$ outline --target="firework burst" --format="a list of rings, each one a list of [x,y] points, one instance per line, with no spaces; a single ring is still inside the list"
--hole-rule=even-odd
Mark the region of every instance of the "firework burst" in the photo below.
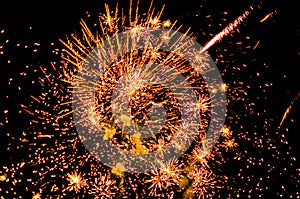
[[[86,182],[83,178],[79,172],[79,175],[76,171],[72,173],[67,175],[68,176],[67,179],[69,181],[68,190],[73,191],[73,190],[77,193],[78,191],[79,193],[81,189],[85,186],[86,186]]]
[[[98,15],[99,23],[94,25],[80,20],[81,30],[60,40],[64,47],[61,51],[57,50],[52,51],[61,58],[59,62],[52,62],[50,67],[40,66],[34,71],[43,90],[39,95],[30,94],[31,103],[21,105],[23,112],[32,117],[29,130],[22,132],[21,142],[28,145],[30,149],[26,158],[17,163],[0,166],[0,183],[15,187],[20,184],[24,171],[31,177],[25,180],[31,185],[25,188],[29,198],[78,198],[91,196],[95,198],[190,198],[234,198],[241,197],[256,198],[268,196],[265,192],[273,180],[277,166],[275,161],[285,159],[286,154],[281,152],[281,147],[287,146],[286,136],[276,133],[280,140],[279,146],[275,146],[275,140],[270,136],[269,123],[265,120],[264,128],[269,133],[248,132],[242,119],[244,113],[238,114],[228,109],[226,123],[216,122],[219,130],[215,136],[209,136],[208,132],[211,124],[222,119],[213,117],[221,103],[217,94],[227,92],[227,105],[232,108],[240,103],[251,115],[255,113],[254,103],[246,100],[251,86],[238,79],[228,83],[218,82],[212,78],[212,85],[207,82],[204,76],[214,72],[211,63],[221,63],[222,76],[234,76],[234,72],[243,70],[244,66],[228,67],[225,63],[234,56],[225,49],[214,62],[206,51],[235,31],[249,17],[250,11],[246,11],[230,23],[226,23],[223,30],[214,36],[199,49],[188,51],[192,45],[186,38],[197,36],[191,30],[163,16],[164,7],[157,11],[152,1],[147,12],[140,11],[138,6],[130,2],[128,12],[117,5],[115,9],[105,4],[106,13]],[[292,101],[285,113],[278,127],[280,131],[299,97],[299,93]],[[259,48],[260,41],[247,45],[237,41],[246,54],[251,49]],[[146,172],[135,172],[133,160],[140,158],[138,167]],[[282,198],[286,190],[286,186],[281,186],[279,191],[273,194]],[[291,181],[298,185],[299,168],[296,175],[291,174]],[[259,23],[263,23],[274,15],[275,11],[260,19]],[[118,149],[105,152],[98,150],[108,146],[113,146]],[[150,165],[144,164],[150,154],[154,154]],[[287,167],[283,165],[279,175],[286,175]],[[16,188],[5,191],[17,197]],[[152,33],[160,29],[167,29],[155,37]],[[261,154],[270,155],[272,161],[267,161]],[[172,51],[162,48],[172,43]],[[300,196],[297,190],[290,198]],[[9,121],[5,116],[4,122],[0,122],[0,126]],[[292,157],[290,166],[294,166],[295,158]],[[179,157],[174,157],[174,152],[181,153]],[[86,129],[84,134],[79,133],[80,129]],[[87,147],[88,143],[93,143],[93,147]],[[256,170],[267,174],[256,174]],[[8,114],[9,110],[4,110],[4,115]],[[180,36],[175,36],[181,32],[185,32]],[[194,98],[188,98],[192,92]],[[8,137],[15,138],[9,132]],[[256,149],[258,155],[252,155]],[[184,120],[183,114],[189,117]],[[109,163],[101,161],[109,159]],[[0,192],[6,189],[0,187]],[[207,20],[212,16],[206,15]],[[222,51],[217,48],[216,53]]]

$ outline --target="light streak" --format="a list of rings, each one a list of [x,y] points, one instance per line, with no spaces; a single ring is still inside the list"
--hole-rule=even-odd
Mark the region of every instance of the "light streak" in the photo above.
[[[262,19],[261,18],[260,23],[262,23],[271,17],[278,12],[276,10],[268,14]]]
[[[277,128],[280,129],[285,120],[293,107],[294,103],[297,101],[300,96],[300,93],[298,93],[296,97],[292,100],[289,106],[286,110],[282,118],[280,123]]]
[[[238,26],[239,25],[243,22],[243,20],[247,18],[247,17],[250,13],[249,11],[245,11],[244,13],[235,20],[233,21],[235,22],[231,23],[227,26],[219,33],[213,37],[210,41],[205,44],[200,52],[200,54],[206,51],[212,46],[216,43],[220,41],[226,36],[232,33]]]

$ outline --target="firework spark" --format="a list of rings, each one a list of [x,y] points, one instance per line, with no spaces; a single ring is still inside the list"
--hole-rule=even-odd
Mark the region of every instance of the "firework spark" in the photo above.
[[[268,14],[262,19],[261,18],[260,23],[262,23],[272,17],[274,17],[272,16],[278,12],[276,10]]]
[[[278,127],[279,130],[280,128],[287,117],[292,108],[294,104],[298,99],[300,97],[300,93],[298,93],[298,94],[291,102],[289,106],[286,110],[284,114]]]

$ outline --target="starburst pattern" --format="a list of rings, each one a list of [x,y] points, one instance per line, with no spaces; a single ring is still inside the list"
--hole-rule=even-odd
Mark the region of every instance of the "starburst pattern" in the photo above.
[[[299,169],[286,135],[293,127],[291,116],[299,101],[299,92],[287,99],[286,106],[280,110],[283,116],[275,117],[278,112],[267,108],[259,109],[258,103],[269,103],[274,99],[266,96],[276,84],[264,78],[272,66],[258,61],[253,55],[253,51],[265,45],[263,40],[256,40],[254,36],[250,36],[253,26],[267,23],[281,12],[275,11],[258,13],[257,9],[264,5],[248,5],[233,18],[228,17],[228,11],[219,13],[220,22],[204,8],[196,14],[197,24],[200,18],[208,27],[221,26],[216,33],[204,28],[200,30],[191,27],[188,20],[182,25],[164,15],[164,9],[155,8],[153,0],[148,11],[143,11],[131,1],[128,9],[104,5],[105,11],[89,24],[86,19],[80,22],[81,31],[60,39],[62,46],[52,43],[48,46],[54,57],[59,59],[49,64],[26,64],[19,74],[4,79],[11,89],[30,96],[30,101],[22,102],[18,113],[1,107],[0,126],[4,131],[9,143],[4,143],[4,160],[0,166],[0,196],[12,198],[79,198],[92,196],[94,198],[147,198],[149,195],[154,198],[276,198],[299,198]],[[152,48],[132,52],[113,60],[111,64],[103,67],[106,71],[93,71],[85,67],[87,57],[95,63],[104,58],[99,56],[114,57],[116,52],[101,48],[101,44],[109,38],[123,31],[129,30],[134,38],[139,28],[165,28],[184,33],[195,38],[206,45],[189,55],[198,65],[194,69],[178,55]],[[75,125],[90,125],[90,133],[99,128],[103,128],[103,141],[109,141],[122,150],[137,154],[147,154],[153,152],[158,159],[172,153],[165,148],[169,143],[173,143],[177,151],[185,147],[181,142],[172,142],[175,136],[183,140],[191,138],[190,147],[180,158],[171,160],[145,173],[134,174],[126,171],[127,167],[126,162],[115,160],[113,167],[108,167],[99,161],[94,154],[86,150],[82,143],[86,138],[79,137]],[[160,85],[145,85],[145,80],[151,76],[150,65],[155,63],[165,64],[179,71],[195,88],[196,102],[183,104],[189,114],[194,115],[194,109],[199,110],[201,120],[199,125],[188,122],[182,122],[183,128],[178,129],[179,114],[181,107],[178,102],[185,94],[175,93]],[[226,92],[228,109],[226,122],[221,131],[219,141],[216,145],[205,136],[216,100],[213,94],[219,90]],[[0,56],[5,55],[10,48],[31,50],[33,55],[37,55],[42,44],[34,41],[30,44],[13,41],[6,37],[6,30],[0,30]],[[214,88],[208,87],[200,76],[209,72],[209,58],[208,49],[212,53],[226,83]],[[11,123],[12,114],[31,119],[23,129],[7,130],[7,126]],[[135,123],[146,126],[150,124],[158,128],[165,125],[163,130],[158,133],[145,128],[143,133],[131,133],[127,130],[136,128]],[[111,110],[120,110],[128,103],[122,99],[130,97],[129,105],[133,108],[130,114],[120,113],[116,119],[110,114]],[[76,99],[72,97],[75,91],[81,91],[83,108],[72,110],[72,105]],[[87,76],[97,77],[98,81],[90,82],[92,87],[87,86],[77,74],[80,70]],[[168,120],[164,125],[150,113],[167,110],[165,116]],[[114,89],[121,76],[125,77],[118,86],[122,88],[115,103],[111,103]],[[88,92],[97,86],[94,104],[87,103]],[[78,111],[88,115],[77,123],[72,116]],[[26,153],[23,158],[6,157],[12,151]],[[169,34],[162,34],[162,44],[167,44],[173,37]],[[17,60],[8,58],[0,63],[11,66]],[[161,74],[168,79],[173,79],[172,75],[167,71]],[[30,82],[28,90],[23,84],[23,79]],[[187,46],[183,44],[176,49],[178,53]],[[141,64],[147,69],[142,72],[137,70]],[[98,52],[90,54],[96,46],[100,47]],[[275,183],[276,179],[286,179],[284,175],[289,180]],[[12,100],[10,95],[4,95],[5,100]],[[114,159],[115,154],[111,153],[108,158]],[[265,69],[255,69],[256,64]],[[250,67],[255,73],[248,74]],[[146,33],[140,37],[147,37]],[[192,127],[193,131],[186,131]],[[165,83],[163,78],[160,83]]]

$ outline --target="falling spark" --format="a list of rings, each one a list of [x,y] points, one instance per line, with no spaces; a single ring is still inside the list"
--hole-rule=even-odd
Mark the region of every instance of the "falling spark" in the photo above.
[[[276,128],[280,129],[283,123],[287,117],[293,107],[294,103],[297,101],[300,96],[300,93],[298,93],[298,94],[291,102],[289,106],[286,110],[284,114],[278,127]]]
[[[278,12],[276,10],[268,14],[262,19],[261,18],[260,23],[264,22],[265,21],[271,17]]]
[[[260,43],[260,41],[257,41],[257,42],[253,48],[254,49],[256,49]]]

